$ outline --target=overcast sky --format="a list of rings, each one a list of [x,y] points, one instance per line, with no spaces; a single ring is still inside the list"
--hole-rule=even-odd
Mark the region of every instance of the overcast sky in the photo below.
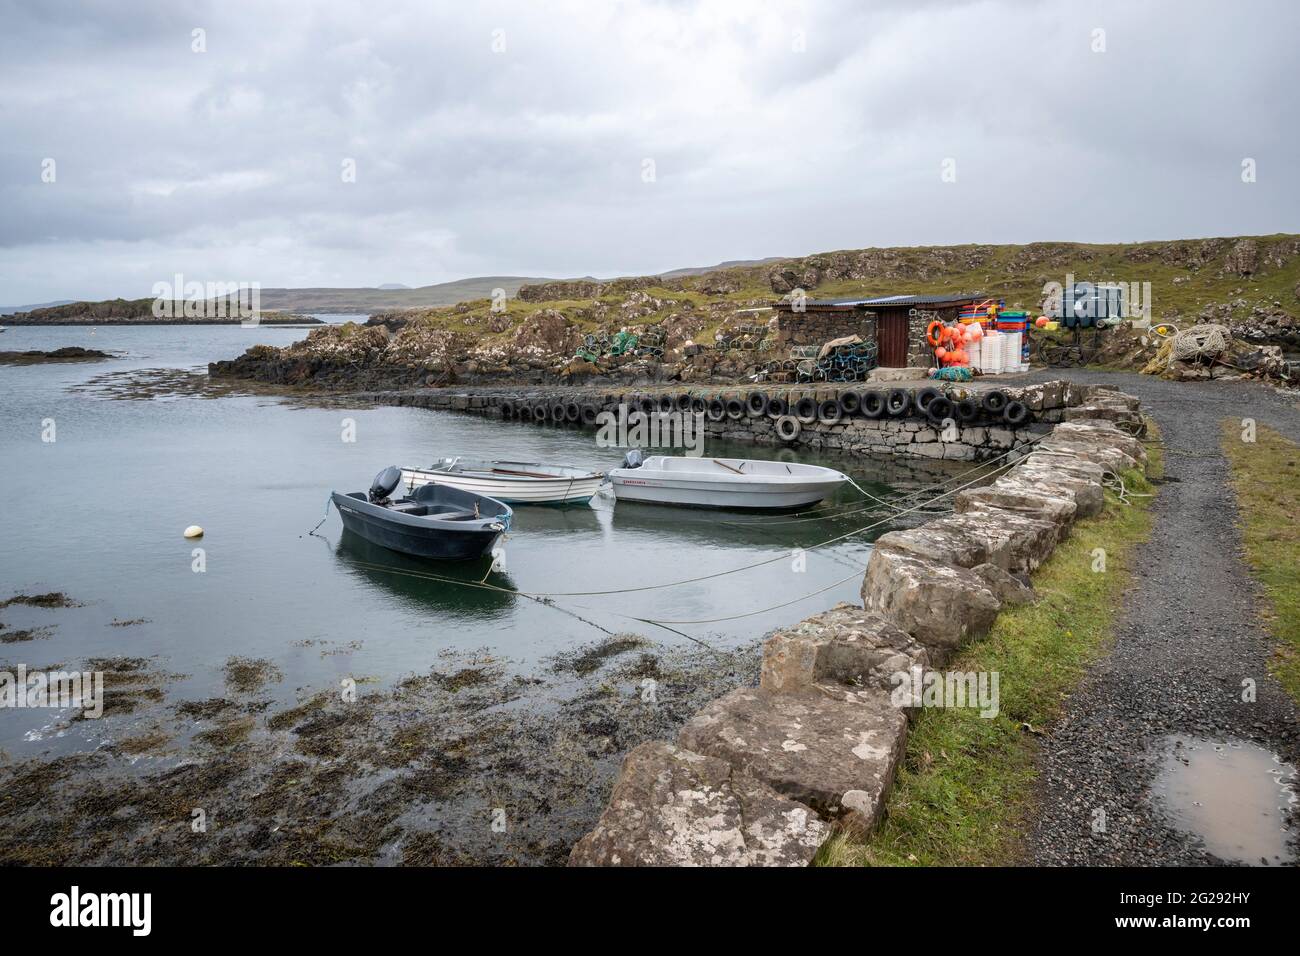
[[[149,294],[153,284],[181,271],[189,280],[261,282],[262,287],[419,285],[475,275],[641,274],[735,259],[873,246],[1050,240],[1118,241],[1300,230],[1297,36],[1300,5],[1292,0],[1070,2],[927,0],[455,2],[0,2],[0,304]],[[1246,158],[1256,161],[1257,182],[1241,182]]]

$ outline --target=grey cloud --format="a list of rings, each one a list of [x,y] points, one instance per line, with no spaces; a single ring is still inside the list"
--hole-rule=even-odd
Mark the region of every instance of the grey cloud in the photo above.
[[[1109,241],[1296,229],[1293,36],[1300,17],[1292,3],[1128,2],[821,2],[411,3],[0,4],[0,128],[0,302],[139,294],[174,271],[282,285],[422,284],[474,273],[613,275],[739,258],[872,245],[1054,239]],[[1248,155],[1259,161],[1259,183],[1242,185],[1239,162]],[[39,181],[44,157],[58,161],[58,183]],[[959,181],[940,183],[939,163],[955,158]],[[206,29],[207,53],[190,52],[193,28]],[[356,184],[339,179],[345,157],[357,162]],[[1095,28],[1106,30],[1106,53],[1089,48]],[[640,178],[644,159],[655,162],[656,182]],[[505,53],[492,52],[494,30],[504,30]]]

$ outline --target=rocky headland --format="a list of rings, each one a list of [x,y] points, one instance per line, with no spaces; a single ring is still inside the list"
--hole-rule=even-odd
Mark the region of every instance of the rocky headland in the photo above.
[[[238,315],[227,314],[227,310],[203,309],[204,315],[186,315],[185,302],[176,302],[161,318],[155,315],[155,298],[129,300],[119,299],[96,302],[75,302],[14,313],[2,319],[5,324],[17,326],[52,325],[217,325],[241,324]],[[260,315],[258,324],[320,324],[320,319],[283,312],[267,311]]]
[[[490,384],[593,384],[732,383],[765,377],[777,363],[790,361],[789,349],[780,345],[774,303],[799,288],[816,298],[932,293],[959,293],[1000,298],[1011,308],[1042,309],[1045,284],[1068,281],[1150,283],[1152,321],[1187,326],[1212,322],[1228,326],[1242,358],[1266,349],[1238,367],[1239,374],[1286,375],[1282,352],[1300,346],[1300,236],[1283,235],[1106,245],[1039,243],[1021,246],[979,245],[850,250],[681,276],[545,282],[521,287],[513,300],[478,299],[444,307],[375,313],[367,323],[323,327],[287,347],[255,346],[240,357],[211,364],[209,374],[279,385],[336,390]],[[1127,328],[1101,334],[1093,363],[1140,369],[1158,356],[1160,337]]]

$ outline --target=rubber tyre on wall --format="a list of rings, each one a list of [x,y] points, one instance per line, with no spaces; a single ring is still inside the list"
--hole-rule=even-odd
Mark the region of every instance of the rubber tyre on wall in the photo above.
[[[643,414],[648,415],[652,413],[656,410],[656,403],[650,396],[642,396],[637,400],[636,405]]]
[[[720,399],[714,398],[707,403],[706,413],[709,420],[715,422],[722,421],[726,416],[726,406]]]
[[[599,417],[599,411],[596,405],[588,403],[584,403],[581,407],[580,412],[580,417],[581,423],[585,426],[590,427],[595,425]]]
[[[924,387],[916,392],[914,400],[914,404],[917,410],[922,413],[926,413],[930,402],[937,398],[943,397],[943,393],[938,388],[932,387]]]
[[[984,409],[993,416],[1000,417],[1008,402],[1007,394],[1000,390],[994,389],[984,394],[981,400],[981,403]]]
[[[532,406],[532,417],[534,422],[538,423],[542,423],[546,422],[550,415],[549,407],[544,403],[540,402]]]
[[[954,406],[955,415],[959,423],[963,425],[970,425],[977,421],[981,413],[980,405],[972,399],[968,398],[956,402]]]
[[[886,414],[887,406],[886,398],[882,393],[873,390],[865,392],[862,396],[861,412],[864,417],[874,420],[881,418]]]
[[[925,408],[925,414],[929,421],[937,425],[943,425],[948,419],[953,418],[953,403],[941,394],[936,397],[932,397]]]
[[[673,397],[667,394],[662,394],[658,400],[657,407],[660,412],[672,412],[676,407],[676,403]]]
[[[802,426],[798,419],[791,415],[782,415],[775,420],[775,427],[776,435],[782,442],[791,443],[797,439],[801,431]]]
[[[704,414],[707,409],[707,402],[701,397],[695,397],[690,399],[690,410],[692,414]]]
[[[1002,417],[1004,423],[1013,428],[1019,427],[1029,422],[1030,418],[1030,409],[1024,403],[1017,401],[1009,401],[1003,410]]]
[[[512,420],[515,416],[515,411],[514,402],[510,400],[505,400],[499,404],[502,420]]]
[[[564,405],[565,420],[571,423],[577,423],[581,417],[581,408],[579,404],[575,402],[569,402]]]
[[[769,400],[765,392],[758,391],[753,391],[747,396],[746,403],[746,407],[750,415],[757,417],[763,415],[767,412]]]
[[[784,398],[780,396],[774,396],[769,399],[767,410],[767,415],[774,419],[786,416],[789,410],[788,404]]]
[[[729,419],[735,420],[739,420],[745,417],[747,409],[746,404],[737,398],[731,398],[726,400],[724,404],[726,415]]]
[[[857,415],[861,408],[861,396],[858,392],[852,391],[847,391],[842,393],[838,397],[838,403],[842,413],[846,417]]]
[[[821,424],[828,425],[838,424],[841,420],[843,413],[838,400],[834,399],[829,399],[820,403],[818,410],[818,419]]]
[[[685,412],[691,410],[693,401],[692,396],[688,393],[681,393],[676,396],[675,403],[676,410]]]
[[[886,403],[887,413],[892,417],[904,417],[910,412],[912,405],[912,396],[906,389],[896,388],[889,391]]]
[[[564,424],[566,419],[565,403],[557,402],[551,405],[550,410],[550,420],[555,424]]]
[[[818,404],[815,399],[805,396],[798,401],[793,407],[792,412],[799,420],[803,424],[811,424],[817,420]]]

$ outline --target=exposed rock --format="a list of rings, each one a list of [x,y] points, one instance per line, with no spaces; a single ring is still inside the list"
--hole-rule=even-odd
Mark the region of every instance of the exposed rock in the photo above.
[[[930,523],[926,527],[949,530],[966,535],[982,543],[987,556],[986,561],[1015,573],[1028,573],[1036,569],[1053,552],[1059,533],[1056,524],[1026,515],[1010,512],[985,510],[953,515]]]
[[[996,598],[979,577],[966,569],[892,550],[876,549],[869,560],[861,592],[867,609],[877,611],[906,631],[927,648],[937,664],[952,650],[969,640],[987,632],[1000,606]]]
[[[1090,440],[1079,440],[1065,436],[1059,437],[1054,433],[1051,437],[1040,442],[1038,447],[1043,450],[1073,457],[1100,465],[1111,471],[1118,472],[1139,467],[1139,463],[1117,448],[1107,447]],[[1058,425],[1058,431],[1067,424]]]
[[[1015,606],[1034,602],[1037,598],[1034,590],[1027,582],[1001,568],[991,564],[982,564],[972,568],[973,573],[979,576],[1004,606]]]
[[[610,802],[594,828],[572,847],[570,866],[807,866],[830,830],[809,808],[775,793],[752,776],[732,768],[726,761],[658,742],[641,744],[628,753],[613,787]]]
[[[1033,465],[1046,465],[1058,473],[1076,478],[1092,481],[1099,485],[1103,483],[1106,473],[1103,467],[1093,462],[1073,456],[1050,451],[1040,447],[1034,449],[1026,459],[1017,468]]]
[[[1067,498],[1075,503],[1077,518],[1090,517],[1100,513],[1104,505],[1103,487],[1101,481],[1073,474],[1044,460],[1032,458],[1016,466],[1007,477],[1027,482],[1033,487],[1047,493]]]
[[[1070,499],[1046,492],[1032,483],[1005,476],[990,486],[963,490],[954,497],[954,510],[958,513],[994,510],[1016,512],[1050,522],[1058,529],[1057,541],[1063,540],[1078,510],[1077,505]]]
[[[734,273],[719,270],[707,273],[699,277],[698,284],[699,291],[711,295],[725,295],[737,292],[741,289],[741,282],[738,276]]]
[[[971,568],[990,559],[990,551],[986,541],[947,527],[936,527],[937,521],[919,527],[889,532],[877,539],[874,545],[875,549],[896,550],[921,558],[966,568]]]
[[[560,281],[535,284],[525,284],[518,289],[517,298],[526,302],[593,299],[599,296],[603,288],[602,284],[595,281],[580,281]]]
[[[891,687],[891,675],[915,666],[928,667],[929,658],[926,650],[904,631],[883,617],[851,604],[841,603],[834,608],[772,634],[764,644],[760,688],[775,693],[803,692],[819,684],[834,683],[855,686]]]
[[[111,354],[99,350],[70,346],[48,351],[34,350],[0,352],[0,364],[21,365],[66,362],[95,361],[112,358]]]
[[[1085,420],[1063,423],[1057,426],[1050,439],[1059,438],[1070,441],[1091,442],[1100,446],[1118,449],[1134,462],[1145,464],[1147,457],[1145,448],[1140,440],[1115,426],[1110,421]]]
[[[530,350],[549,357],[559,354],[571,355],[582,340],[581,332],[558,310],[544,309],[527,316],[514,331],[512,339],[516,353],[528,354]]]
[[[1258,246],[1254,239],[1244,238],[1237,241],[1225,259],[1225,269],[1230,272],[1243,277],[1252,275],[1257,271],[1259,257]]]
[[[903,280],[926,282],[944,274],[970,271],[987,264],[997,252],[997,246],[961,246],[929,247],[923,250],[907,248],[875,248],[827,253],[779,262],[768,270],[768,281],[773,292],[783,296],[796,288],[810,290],[825,282],[848,280]],[[1073,246],[1075,250],[1086,247]]]
[[[738,770],[750,773],[781,794],[804,803],[830,819],[847,814],[866,829],[874,826],[903,749],[907,722],[905,712],[892,704],[887,693],[878,690],[857,694],[847,691],[835,696],[817,689],[797,694],[773,694],[756,688],[734,690],[705,707],[683,727],[678,739],[680,746],[725,760]]]

